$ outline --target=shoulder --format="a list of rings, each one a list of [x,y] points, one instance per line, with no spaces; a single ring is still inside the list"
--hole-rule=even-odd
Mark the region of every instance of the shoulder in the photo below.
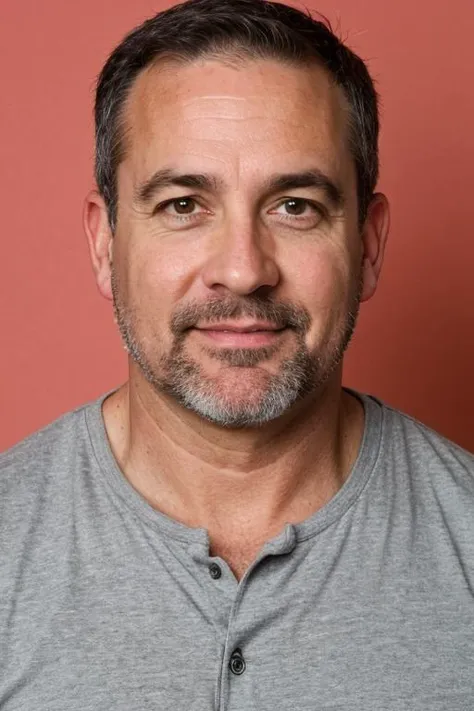
[[[88,404],[80,407],[63,415],[45,427],[32,434],[9,449],[0,454],[0,479],[4,480],[12,470],[17,473],[21,472],[28,474],[30,467],[37,468],[45,462],[49,463],[61,459],[61,455],[66,455],[70,453],[71,447],[76,441],[79,431],[84,429],[85,412],[92,406]]]
[[[369,398],[381,405],[383,425],[382,444],[382,455],[398,470],[409,471],[413,478],[427,478],[433,486],[441,484],[447,489],[451,484],[457,488],[462,488],[474,498],[474,455],[411,416],[373,398]]]
[[[14,518],[26,519],[31,512],[38,509],[46,500],[56,500],[67,492],[71,485],[74,474],[90,459],[91,447],[87,419],[88,412],[98,407],[97,403],[89,403],[63,415],[46,427],[36,432],[6,451],[0,454],[0,524],[12,524]]]

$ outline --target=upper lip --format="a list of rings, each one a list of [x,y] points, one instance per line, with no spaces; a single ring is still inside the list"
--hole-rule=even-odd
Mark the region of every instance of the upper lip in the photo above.
[[[199,330],[230,331],[238,333],[242,333],[260,331],[275,331],[282,330],[282,327],[269,322],[244,322],[246,323],[224,322],[221,321],[217,323],[197,326]]]

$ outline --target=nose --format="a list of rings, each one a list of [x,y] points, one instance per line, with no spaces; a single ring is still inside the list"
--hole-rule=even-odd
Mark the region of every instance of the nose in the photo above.
[[[280,280],[280,273],[275,257],[275,251],[272,236],[264,228],[257,226],[256,221],[248,217],[242,220],[234,217],[221,226],[220,234],[213,236],[209,257],[206,261],[202,274],[203,280],[207,288],[214,290],[226,290],[240,296],[248,295],[264,287],[268,289],[275,288]]]

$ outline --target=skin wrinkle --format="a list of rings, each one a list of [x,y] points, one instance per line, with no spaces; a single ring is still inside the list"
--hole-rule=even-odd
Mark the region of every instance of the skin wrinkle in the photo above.
[[[212,138],[208,138],[202,135],[202,130],[199,136],[199,142],[209,140],[211,146],[216,143],[214,142],[220,138],[216,134],[215,127],[213,123],[212,134]],[[225,140],[221,138],[220,146],[222,151],[226,146],[226,144],[229,145],[229,151],[232,152],[232,137],[227,136]],[[234,166],[235,176],[239,176],[239,170],[240,166],[238,163],[238,155],[235,159],[237,164]],[[187,118],[183,115],[183,125],[185,126],[187,122],[193,123],[193,116]],[[244,120],[252,120],[253,116],[251,115],[241,119]],[[274,102],[274,105],[280,109],[280,102]],[[253,96],[251,100],[259,101],[259,97]],[[179,124],[176,131],[179,136],[180,134]],[[236,183],[236,189],[240,188],[238,180]],[[188,101],[185,105],[185,107],[189,106],[192,103]],[[296,128],[301,128],[300,124],[296,124]],[[245,101],[242,99],[238,99],[242,103]],[[286,123],[289,123],[287,116],[286,118]],[[151,119],[153,120],[153,113],[152,111]],[[290,104],[288,104],[288,111],[290,107]],[[222,120],[225,122],[227,117]],[[183,109],[183,114],[186,112]],[[184,135],[186,133],[183,129]],[[284,112],[282,116],[285,116]],[[249,138],[252,138],[251,134]]]
[[[272,120],[299,127],[298,122],[292,122],[292,115],[301,108],[303,116],[310,96],[317,104],[321,121],[331,133],[331,139],[340,132],[346,134],[346,112],[340,109],[348,104],[341,88],[333,84],[329,75],[319,67],[318,74],[325,79],[321,84],[321,88],[314,82],[309,87],[309,96],[307,90],[299,89],[296,97],[286,98],[286,88],[284,79],[295,70],[280,63],[280,74],[274,90],[275,98],[265,93],[265,115],[261,109],[261,93],[250,94],[244,98],[234,95],[228,97],[228,107],[235,107],[230,118],[227,113],[222,119],[226,118],[244,120],[260,119],[272,111]],[[170,88],[165,88],[159,81],[160,75],[164,78],[177,71],[185,78],[180,82],[183,87],[186,76],[195,69],[199,69],[199,81],[203,86],[209,73],[208,67],[216,63],[201,61],[191,64],[164,64],[148,68],[138,77],[133,91],[129,95],[127,109],[134,99],[145,107],[144,118],[148,112],[149,121],[144,125],[139,116],[137,128],[145,128],[166,117],[167,107],[173,105],[176,91],[179,91],[180,83],[175,81]],[[187,98],[183,98],[173,132],[179,134],[181,126],[196,119],[213,120],[221,118],[222,102],[223,98],[219,94]],[[228,71],[228,80],[231,88],[238,91],[242,73],[240,68]],[[151,95],[147,95],[146,89],[152,81],[158,102],[153,102]],[[236,106],[247,106],[247,115],[243,117],[239,115]],[[201,108],[202,104],[213,103],[212,110],[208,113]],[[328,95],[330,99],[331,121],[326,107]],[[320,137],[315,129],[314,134],[315,140]],[[214,126],[209,125],[209,130],[214,131]],[[262,64],[273,64],[267,61]]]

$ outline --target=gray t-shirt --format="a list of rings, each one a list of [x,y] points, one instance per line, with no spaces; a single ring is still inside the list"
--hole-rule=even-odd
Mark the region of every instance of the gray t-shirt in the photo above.
[[[101,414],[101,400],[72,412],[2,455],[0,479],[0,710],[5,711],[438,711],[473,711],[474,701],[474,457],[412,419],[365,396],[366,428],[358,459],[348,480],[332,500],[300,525],[288,525],[264,547],[239,583],[222,558],[210,558],[207,531],[187,527],[152,509],[120,473],[109,447]]]

